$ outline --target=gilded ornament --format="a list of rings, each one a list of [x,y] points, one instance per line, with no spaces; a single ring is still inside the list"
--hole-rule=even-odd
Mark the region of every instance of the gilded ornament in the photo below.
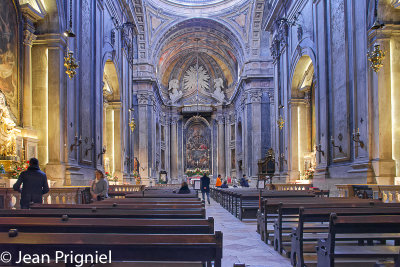
[[[285,121],[282,117],[281,115],[277,121],[277,124],[280,130],[282,130],[284,126],[285,122]]]
[[[65,57],[64,58],[64,66],[66,69],[66,73],[69,77],[71,79],[77,74],[76,69],[80,67],[79,66],[76,60],[73,55],[73,51],[70,51],[67,47],[67,52]]]
[[[371,62],[370,67],[376,72],[378,72],[383,66],[383,60],[385,57],[385,52],[380,49],[380,45],[379,44],[375,44],[374,47],[373,51],[370,51],[367,55],[369,61]]]

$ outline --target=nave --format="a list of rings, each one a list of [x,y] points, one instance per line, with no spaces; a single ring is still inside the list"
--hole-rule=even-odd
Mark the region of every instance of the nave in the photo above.
[[[265,243],[260,239],[260,235],[256,232],[257,226],[257,222],[255,219],[251,219],[242,221],[235,217],[214,200],[211,200],[211,205],[206,206],[206,213],[208,217],[214,217],[215,229],[223,232],[223,250],[222,267],[231,267],[236,263],[246,264],[247,267],[291,267],[290,260],[282,256],[269,245]]]

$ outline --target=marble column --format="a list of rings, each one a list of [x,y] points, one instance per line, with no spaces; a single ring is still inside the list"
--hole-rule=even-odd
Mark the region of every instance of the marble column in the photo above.
[[[299,145],[299,126],[300,128],[299,121],[299,101],[292,99],[289,104],[289,109],[290,123],[287,124],[290,125],[289,133],[290,139],[289,145],[288,162],[287,166],[288,166],[289,177],[287,182],[293,182],[298,179],[299,179],[300,175],[299,156],[300,156]]]
[[[250,174],[254,178],[258,178],[257,173],[258,175],[258,167],[257,162],[263,157],[262,152],[261,117],[262,119],[261,113],[261,109],[262,91],[257,89],[250,92],[251,113],[252,137],[252,144],[251,142],[252,149],[252,153],[251,157],[252,159],[249,165],[250,167]]]
[[[392,120],[391,116],[392,112],[391,99],[391,67],[390,54],[392,53],[390,43],[390,39],[381,39],[377,41],[381,45],[381,49],[386,52],[387,55],[383,61],[383,66],[378,73],[375,74],[370,68],[370,72],[374,80],[374,87],[372,99],[373,103],[373,119],[372,117],[374,131],[372,131],[373,136],[372,141],[372,163],[378,184],[394,184],[395,168],[395,163],[392,156]]]
[[[391,54],[390,54],[392,66],[391,65],[392,81],[392,94],[391,98],[392,110],[398,112],[392,112],[392,124],[393,146],[393,158],[396,163],[396,169],[395,180],[396,184],[400,184],[400,115],[398,111],[400,110],[400,55],[400,35],[398,34],[392,37],[391,44]],[[398,7],[400,7],[400,1],[396,1],[398,2]],[[400,29],[399,28],[396,33],[400,33]]]
[[[225,119],[222,114],[217,117],[218,127],[218,172],[217,176],[219,173],[223,178],[226,176],[225,169],[225,165],[226,161],[225,156]]]
[[[24,128],[32,128],[32,92],[31,59],[31,53],[32,43],[36,38],[31,29],[24,29],[24,60],[23,65],[24,69],[23,90],[23,124]]]
[[[147,92],[138,92],[138,111],[139,117],[138,121],[139,141],[139,151],[138,158],[140,165],[139,171],[142,180],[142,184],[149,185],[149,143],[149,116],[148,112],[149,96]]]
[[[171,183],[173,183],[177,181],[178,175],[178,160],[177,162],[178,154],[178,143],[177,136],[178,138],[177,131],[177,124],[178,118],[174,117],[171,118],[170,127],[170,177]]]
[[[122,144],[123,138],[122,140],[121,113],[121,103],[119,102],[117,103],[113,103],[113,129],[113,139],[114,151],[113,155],[114,161],[114,175],[118,176],[119,177],[119,181],[122,182],[123,180],[123,162],[124,164],[122,157],[123,153],[122,148]]]

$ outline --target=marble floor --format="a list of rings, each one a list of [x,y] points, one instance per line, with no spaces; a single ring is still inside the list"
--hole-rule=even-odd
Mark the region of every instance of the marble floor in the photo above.
[[[234,263],[244,263],[250,267],[272,267],[283,266],[281,267],[291,266],[289,259],[282,256],[270,246],[261,241],[260,237],[256,230],[257,225],[256,220],[249,220],[242,222],[223,208],[215,201],[211,200],[211,205],[206,204],[207,217],[214,217],[215,223],[215,230],[223,231],[223,252],[222,267],[232,267]]]

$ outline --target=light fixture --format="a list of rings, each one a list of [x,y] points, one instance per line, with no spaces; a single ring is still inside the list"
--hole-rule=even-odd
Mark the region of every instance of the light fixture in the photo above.
[[[68,39],[76,36],[72,31],[72,0],[70,0],[70,12],[69,25],[69,29],[64,32],[64,36],[67,37],[67,49],[66,54],[64,58],[64,65],[66,69],[65,73],[69,76],[70,80],[71,79],[77,74],[76,70],[79,66],[79,65],[73,55],[73,51],[69,50],[68,43],[69,45]]]
[[[76,37],[77,36],[73,33],[72,28],[72,0],[70,0],[70,10],[69,25],[69,29],[67,30],[63,33],[65,37],[70,38]]]

